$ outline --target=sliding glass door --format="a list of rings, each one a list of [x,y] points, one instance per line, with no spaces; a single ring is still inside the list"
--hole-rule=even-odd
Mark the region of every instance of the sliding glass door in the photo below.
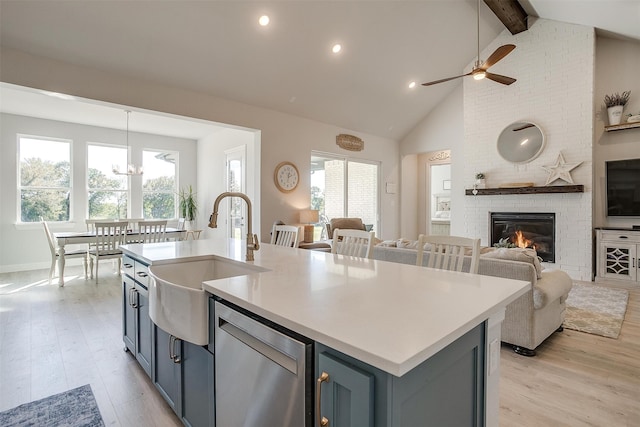
[[[364,223],[377,233],[379,229],[379,183],[380,163],[376,162],[313,152],[311,158],[311,209],[319,210],[321,222],[328,222],[331,218],[348,217],[360,217]]]

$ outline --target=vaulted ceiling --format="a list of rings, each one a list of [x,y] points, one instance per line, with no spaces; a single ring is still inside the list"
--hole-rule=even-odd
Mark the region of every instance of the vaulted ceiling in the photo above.
[[[398,139],[405,135],[459,84],[459,80],[430,87],[421,87],[419,83],[459,74],[477,55],[476,0],[384,1],[275,1],[269,2],[229,1],[24,1],[2,0],[0,4],[0,43],[5,47],[126,76],[136,77],[329,123],[352,130]],[[610,34],[640,39],[640,8],[638,1],[600,0],[584,1],[520,0],[529,15],[604,28]],[[506,28],[481,1],[479,34],[481,49]],[[271,18],[267,27],[258,26],[258,18],[265,14]],[[337,55],[331,50],[337,42],[343,46]],[[412,80],[419,84],[412,90],[408,85]],[[491,71],[500,73],[499,63]]]

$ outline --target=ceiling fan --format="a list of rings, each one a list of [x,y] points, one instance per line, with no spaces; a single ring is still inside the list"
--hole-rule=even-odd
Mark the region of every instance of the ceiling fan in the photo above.
[[[479,16],[480,0],[478,0],[477,14],[478,48],[478,55],[473,69],[468,73],[461,75],[442,79],[421,84],[424,86],[428,86],[452,80],[466,76],[473,76],[475,80],[480,80],[486,77],[486,78],[505,85],[509,85],[515,82],[516,79],[509,77],[488,72],[487,70],[510,53],[516,46],[512,44],[507,44],[499,47],[481,64],[480,59],[479,21]]]

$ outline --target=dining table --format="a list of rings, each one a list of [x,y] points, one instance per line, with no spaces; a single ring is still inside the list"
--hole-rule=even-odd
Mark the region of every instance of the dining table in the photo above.
[[[95,244],[97,240],[95,231],[84,231],[82,232],[55,232],[53,234],[57,241],[58,265],[59,275],[58,284],[60,287],[64,286],[65,249],[65,245],[80,244]],[[167,227],[165,233],[166,240],[184,240],[186,230],[176,228]],[[125,239],[125,243],[138,243],[142,241],[143,234],[136,230],[128,230]]]

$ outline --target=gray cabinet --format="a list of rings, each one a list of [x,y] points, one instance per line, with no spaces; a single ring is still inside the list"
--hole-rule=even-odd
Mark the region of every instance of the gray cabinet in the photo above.
[[[319,387],[321,406],[320,419],[325,419],[321,423],[331,420],[329,425],[337,427],[344,426],[360,426],[373,427],[374,389],[374,375],[326,352],[321,352],[318,357],[319,377],[323,376],[321,382],[326,384],[325,388]]]
[[[321,383],[321,393],[315,395],[320,399],[321,409],[320,418],[326,417],[331,427],[352,426],[396,427],[425,426],[485,426],[484,404],[485,394],[485,324],[481,324],[403,376],[396,377],[320,344],[316,345],[316,369],[317,379],[325,371],[330,378]]]
[[[177,339],[156,326],[149,317],[148,266],[135,259],[125,255],[122,262],[123,276],[122,298],[123,308],[123,339],[126,349],[130,351],[151,378],[154,384],[163,397],[187,427],[215,426],[214,365],[214,356],[207,348]]]
[[[215,426],[214,368],[214,356],[205,348],[182,340],[181,353],[181,417],[185,425],[196,427],[203,426]]]
[[[170,407],[179,415],[179,409],[180,395],[179,391],[180,385],[180,366],[175,359],[180,357],[179,344],[175,338],[155,325],[153,325],[153,370],[152,381]]]
[[[144,284],[134,279],[136,267],[141,272],[146,271],[146,266],[137,262],[130,258],[125,256],[123,260],[123,269],[124,273],[123,278],[123,339],[126,349],[132,353],[147,374],[151,376],[152,342],[151,327],[152,323],[149,316],[149,297],[146,282]]]
[[[176,338],[154,325],[153,332],[154,359],[152,380],[163,397],[174,411],[182,420],[185,425],[194,427],[215,426],[214,365],[214,357],[205,347],[196,345]]]

